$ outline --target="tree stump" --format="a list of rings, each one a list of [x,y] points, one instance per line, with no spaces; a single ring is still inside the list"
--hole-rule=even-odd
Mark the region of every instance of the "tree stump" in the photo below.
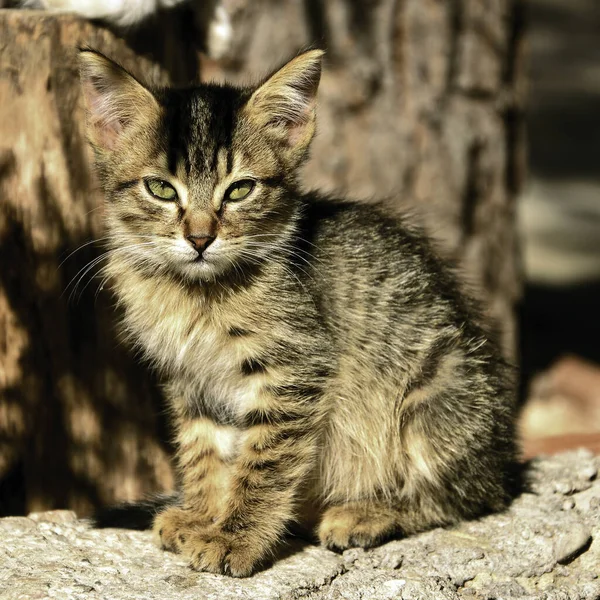
[[[157,83],[189,81],[196,76],[196,54],[191,43],[173,42],[182,14],[160,22],[166,41],[151,43],[151,26],[126,41],[105,28],[71,16],[54,16],[41,12],[9,10],[0,12],[0,485],[0,512],[5,514],[69,506],[84,515],[99,504],[119,498],[132,498],[173,484],[166,433],[162,428],[160,396],[145,369],[139,367],[117,338],[110,297],[95,294],[99,285],[86,270],[101,254],[101,246],[92,242],[103,237],[102,194],[94,181],[85,136],[85,123],[79,88],[77,46],[91,46],[115,58],[139,75]],[[152,44],[153,55],[141,55]]]
[[[160,38],[151,24],[134,38],[122,39],[103,27],[71,17],[21,11],[0,12],[0,513],[13,514],[68,507],[83,515],[98,505],[172,487],[168,435],[156,382],[118,341],[110,295],[91,276],[102,247],[90,242],[103,238],[102,200],[94,181],[86,147],[74,47],[85,44],[100,50],[147,80],[184,83],[194,78],[197,54],[192,45],[192,33],[185,13],[161,20]],[[201,78],[246,81],[271,69],[306,46],[323,46],[327,52],[319,100],[318,133],[305,174],[305,185],[359,197],[390,197],[392,202],[412,203],[431,209],[447,255],[466,265],[469,275],[482,288],[489,314],[500,323],[503,342],[509,355],[514,349],[514,305],[519,289],[514,222],[514,200],[522,178],[521,106],[522,86],[519,0],[484,1],[392,0],[285,0],[224,0],[235,31],[231,48],[218,62],[200,54]]]
[[[206,78],[246,81],[249,73],[263,72],[283,55],[291,55],[312,44],[326,49],[326,61],[318,98],[317,135],[312,146],[312,159],[306,169],[306,182],[312,187],[337,191],[355,198],[390,198],[392,202],[423,207],[445,254],[465,268],[467,276],[482,293],[488,313],[497,324],[506,355],[514,358],[516,343],[514,306],[521,290],[515,231],[515,199],[524,175],[523,111],[524,79],[522,4],[519,0],[403,0],[307,0],[303,2],[271,0],[224,0],[232,15],[234,47],[220,64],[211,63],[202,70]]]

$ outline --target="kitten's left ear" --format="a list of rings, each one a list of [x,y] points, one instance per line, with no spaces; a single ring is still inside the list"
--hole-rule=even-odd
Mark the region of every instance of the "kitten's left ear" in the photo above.
[[[295,154],[303,154],[313,137],[315,129],[316,95],[320,79],[323,50],[314,49],[306,52],[294,58],[271,76],[255,90],[244,108],[245,114],[253,121],[266,130],[268,134],[275,136]]]
[[[149,123],[160,114],[160,107],[154,95],[123,68],[96,51],[84,49],[80,51],[79,57],[82,88],[87,110],[88,122],[88,132],[90,140],[96,148],[110,151],[115,149],[127,129],[135,124]]]

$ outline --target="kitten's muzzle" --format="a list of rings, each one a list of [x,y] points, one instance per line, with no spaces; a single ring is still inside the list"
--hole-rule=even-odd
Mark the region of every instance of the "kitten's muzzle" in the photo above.
[[[213,236],[192,235],[188,235],[186,238],[192,247],[201,255],[204,250],[214,241],[215,237]]]

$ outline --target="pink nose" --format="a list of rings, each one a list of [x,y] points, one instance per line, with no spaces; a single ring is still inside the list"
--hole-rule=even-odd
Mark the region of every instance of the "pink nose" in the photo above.
[[[186,238],[195,250],[200,254],[216,239],[212,236],[192,235],[188,235]]]

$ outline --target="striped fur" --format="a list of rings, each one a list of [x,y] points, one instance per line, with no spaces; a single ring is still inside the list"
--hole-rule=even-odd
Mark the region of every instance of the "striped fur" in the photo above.
[[[315,129],[315,97],[320,74],[321,51],[302,53],[255,89],[208,85],[185,90],[155,90],[137,115],[129,112],[107,131],[98,126],[103,114],[118,115],[125,100],[151,93],[100,55],[84,51],[82,75],[98,169],[106,194],[110,244],[106,271],[124,313],[123,328],[129,339],[164,376],[176,426],[182,500],[157,515],[154,527],[163,547],[185,554],[195,569],[246,577],[271,556],[287,529],[296,522],[314,528],[324,544],[333,549],[375,545],[393,535],[405,535],[505,507],[513,490],[515,453],[512,374],[484,329],[475,303],[462,293],[453,273],[436,255],[424,234],[409,219],[388,217],[378,205],[339,201],[300,191],[295,178]],[[163,178],[177,191],[177,202],[153,198],[143,185],[144,177]],[[226,191],[234,181],[252,179],[255,187],[246,199],[229,202]],[[215,236],[200,258],[184,237],[191,233]]]

